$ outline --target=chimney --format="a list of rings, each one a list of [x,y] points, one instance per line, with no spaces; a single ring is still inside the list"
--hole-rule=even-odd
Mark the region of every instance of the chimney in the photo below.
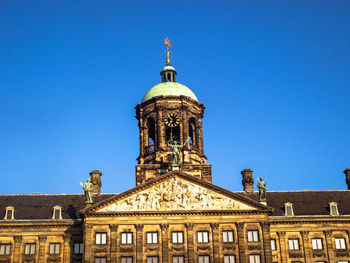
[[[344,173],[346,176],[346,181],[348,189],[349,191],[350,189],[350,168],[346,168],[344,171]]]
[[[95,194],[100,194],[101,184],[102,186],[101,179],[102,173],[98,170],[92,170],[90,173],[91,179],[92,185],[93,183],[93,188],[92,193]]]
[[[253,192],[254,190],[254,181],[252,176],[253,170],[246,168],[241,171],[242,176],[242,180],[243,190],[246,192]]]

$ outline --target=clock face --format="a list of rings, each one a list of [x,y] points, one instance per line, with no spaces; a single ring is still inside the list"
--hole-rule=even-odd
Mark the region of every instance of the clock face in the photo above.
[[[167,117],[165,121],[165,124],[169,127],[177,127],[175,126],[179,125],[179,118],[176,114],[172,113],[170,113]]]

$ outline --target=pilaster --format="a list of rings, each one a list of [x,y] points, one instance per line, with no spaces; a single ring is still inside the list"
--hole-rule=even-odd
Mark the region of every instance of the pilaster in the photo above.
[[[136,233],[136,263],[142,263],[143,261],[143,229],[144,225],[142,224],[137,224],[135,225]]]
[[[168,243],[168,234],[169,224],[160,224],[161,231],[162,237],[162,261],[163,263],[167,263],[169,262]]]
[[[21,252],[20,249],[21,249],[22,237],[21,235],[16,235],[12,238],[14,238],[14,253],[13,262],[15,263],[19,263],[20,261]]]
[[[187,230],[187,243],[188,259],[188,263],[193,263],[195,262],[194,253],[194,233],[193,228],[194,230],[194,224],[192,223],[186,223],[185,226]]]
[[[272,263],[272,256],[271,247],[270,230],[270,223],[268,222],[262,222],[261,224],[263,239],[263,244],[265,260],[265,263]]]
[[[118,236],[117,232],[118,228],[118,225],[109,225],[111,238],[110,246],[111,258],[111,262],[116,263],[117,261],[117,247],[118,241],[117,243]]]
[[[41,235],[38,237],[39,241],[39,247],[38,258],[38,262],[45,262],[45,252],[47,237],[43,235]]]
[[[70,262],[71,260],[71,246],[70,242],[71,240],[71,236],[67,234],[63,235],[63,242],[64,240],[63,247],[63,254],[62,259],[63,257],[63,262]]]
[[[246,249],[244,237],[244,223],[236,223],[237,233],[238,238],[239,256],[239,262],[242,263],[246,263],[247,261],[246,252],[245,254]]]
[[[333,249],[332,238],[332,231],[330,230],[326,230],[328,231],[323,231],[326,239],[327,253],[328,258],[328,262],[333,262],[334,258],[335,258]]]
[[[93,232],[92,225],[85,224],[83,229],[84,229],[83,237],[84,241],[84,253],[83,262],[86,263],[91,263],[93,262],[92,243],[94,239],[93,238]]]
[[[283,263],[287,263],[287,252],[285,236],[286,236],[286,232],[280,231],[282,232],[278,232],[279,241],[280,245],[280,254],[281,262]]]
[[[212,258],[214,259],[214,263],[219,263],[220,261],[220,257],[219,240],[219,223],[211,223],[210,225],[212,229],[212,241],[213,253]]]
[[[312,252],[310,247],[309,232],[307,231],[301,231],[302,241],[303,246],[304,250],[305,262],[307,263],[312,262]]]

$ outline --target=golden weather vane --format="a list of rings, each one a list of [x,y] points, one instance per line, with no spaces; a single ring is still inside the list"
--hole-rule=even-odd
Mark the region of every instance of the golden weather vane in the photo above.
[[[172,52],[168,49],[171,47],[172,47],[172,46],[168,37],[164,39],[164,42],[167,48],[167,50],[163,53],[166,53],[166,64],[169,65],[170,65],[170,60],[169,53],[170,53]]]

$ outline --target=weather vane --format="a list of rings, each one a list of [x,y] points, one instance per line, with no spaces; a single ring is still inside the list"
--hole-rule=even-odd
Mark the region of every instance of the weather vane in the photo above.
[[[166,53],[167,57],[166,55],[166,64],[169,65],[170,65],[170,61],[169,54],[170,53],[172,52],[168,49],[171,47],[172,47],[172,46],[168,37],[164,39],[164,42],[167,48],[167,50],[163,52]]]

